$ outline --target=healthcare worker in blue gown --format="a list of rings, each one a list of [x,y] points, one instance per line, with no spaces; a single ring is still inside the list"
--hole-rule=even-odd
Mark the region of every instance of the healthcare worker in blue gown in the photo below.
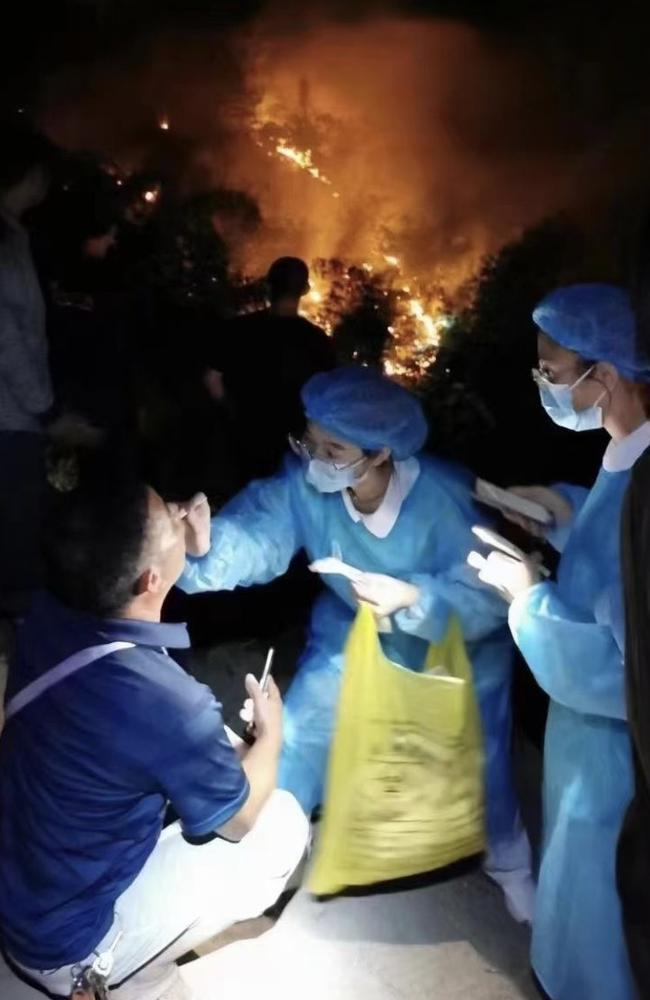
[[[632,794],[632,768],[625,702],[622,645],[619,540],[622,505],[632,466],[650,444],[650,427],[646,415],[648,363],[635,354],[635,322],[627,293],[613,286],[592,284],[559,288],[542,301],[532,314],[539,329],[539,369],[534,373],[544,408],[556,423],[575,432],[605,427],[610,437],[599,475],[591,491],[569,486],[527,488],[518,492],[545,505],[555,516],[555,527],[547,539],[562,553],[556,582],[539,582],[534,564],[515,563],[496,553],[489,554],[480,578],[506,589],[512,598],[510,624],[513,636],[537,680],[551,698],[545,739],[543,848],[533,929],[532,966],[551,1000],[629,1000],[636,996],[626,951],[615,873],[616,848],[622,821]]]
[[[280,786],[291,790],[308,813],[321,802],[343,664],[343,651],[359,598],[373,602],[379,619],[391,618],[392,632],[382,637],[389,657],[412,669],[422,669],[428,642],[442,639],[452,613],[459,616],[473,666],[483,722],[487,759],[487,809],[489,852],[485,870],[503,887],[511,913],[519,920],[531,920],[534,894],[527,837],[521,825],[512,781],[510,692],[513,649],[507,627],[507,608],[491,588],[479,583],[465,562],[474,542],[471,529],[478,519],[471,500],[471,474],[421,453],[428,432],[420,404],[407,390],[365,367],[351,367],[313,376],[301,393],[308,422],[306,435],[273,478],[251,483],[212,519],[212,546],[203,558],[190,558],[179,585],[188,593],[264,583],[284,573],[297,550],[304,549],[312,561],[335,555],[367,574],[355,593],[345,576],[324,575],[326,590],[315,603],[306,647],[285,703],[285,745],[280,766]]]

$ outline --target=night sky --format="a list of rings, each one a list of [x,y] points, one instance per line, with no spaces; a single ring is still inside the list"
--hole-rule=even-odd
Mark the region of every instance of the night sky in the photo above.
[[[197,184],[194,168],[199,160],[214,164],[210,183],[243,188],[264,207],[277,201],[278,187],[264,188],[242,136],[257,113],[263,90],[291,105],[304,78],[312,91],[314,111],[342,121],[347,110],[368,128],[358,136],[348,127],[328,165],[347,192],[348,215],[362,233],[367,222],[354,216],[361,193],[356,178],[365,161],[378,166],[363,184],[368,208],[392,198],[383,220],[411,251],[415,269],[444,258],[449,272],[463,254],[470,268],[482,252],[490,252],[545,216],[568,210],[587,220],[603,214],[632,217],[646,198],[650,173],[650,77],[647,71],[650,36],[647,14],[636,3],[521,3],[513,0],[379,3],[320,3],[193,0],[52,0],[41,8],[30,0],[17,5],[18,26],[6,35],[2,94],[9,109],[23,108],[65,146],[94,149],[137,169],[156,148],[156,115],[171,114],[174,135],[165,140],[182,146],[187,185]],[[347,249],[345,232],[333,232],[323,248],[299,219],[302,248],[334,253]],[[252,68],[249,35],[258,30],[268,63],[286,71],[286,80]],[[382,90],[383,57],[399,80],[409,77],[396,101]],[[318,190],[304,190],[299,201],[305,215],[327,217]],[[385,58],[380,23],[390,16],[404,29]],[[425,30],[407,28],[411,20],[425,18]],[[377,107],[386,100],[385,121],[376,116]],[[333,71],[340,46],[343,72]],[[356,162],[348,149],[358,141]],[[430,48],[417,48],[426,34]]]
[[[0,72],[5,83],[19,79],[21,86],[32,86],[61,64],[128,43],[143,33],[171,26],[228,27],[247,22],[268,10],[291,24],[305,20],[305,5],[254,0],[98,0],[27,0],[13,5],[11,23],[5,12],[4,51]],[[308,4],[309,17],[329,17],[344,20],[365,18],[390,11],[408,16],[430,16],[455,18],[479,26],[485,30],[512,36],[538,31],[556,38],[558,43],[577,53],[593,52],[596,59],[603,40],[609,39],[609,57],[612,62],[626,61],[643,47],[647,49],[648,17],[644,4],[630,0],[614,3],[603,0],[547,0],[542,4],[513,0],[445,0],[436,1],[412,0],[390,3],[362,0],[353,3],[342,1]]]

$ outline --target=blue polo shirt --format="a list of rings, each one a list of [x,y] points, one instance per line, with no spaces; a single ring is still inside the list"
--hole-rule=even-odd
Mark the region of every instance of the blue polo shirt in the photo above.
[[[190,645],[185,626],[129,620],[100,620],[70,612],[49,596],[39,597],[19,633],[16,654],[10,668],[7,700],[33,680],[76,651],[102,643],[125,641],[137,644],[87,665],[49,690],[8,722],[0,739],[0,931],[5,949],[18,961],[33,969],[58,968],[86,957],[111,928],[115,902],[140,873],[159,836],[167,803],[171,802],[187,835],[201,836],[218,829],[240,809],[249,793],[246,777],[224,731],[220,708],[211,691],[186,674],[165,651]]]

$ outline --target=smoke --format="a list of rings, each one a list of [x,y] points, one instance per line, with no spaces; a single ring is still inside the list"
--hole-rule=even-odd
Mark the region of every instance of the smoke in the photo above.
[[[452,295],[475,270],[482,258],[549,214],[565,213],[592,227],[607,227],[623,190],[632,200],[645,184],[650,158],[645,139],[648,123],[641,93],[632,109],[624,87],[616,101],[606,65],[608,46],[581,54],[536,30],[512,39],[449,20],[404,18],[383,13],[352,24],[320,18],[307,23],[267,16],[231,32],[154,34],[89,67],[64,72],[50,81],[43,119],[49,131],[66,145],[99,148],[131,167],[161,164],[189,191],[217,184],[249,192],[258,202],[264,223],[252,238],[234,238],[239,263],[253,271],[263,270],[271,258],[287,253],[365,261],[379,254],[398,255],[405,273],[439,283]],[[304,152],[331,183],[324,182],[277,153],[279,140]],[[162,115],[169,116],[170,130],[162,133],[157,126]]]

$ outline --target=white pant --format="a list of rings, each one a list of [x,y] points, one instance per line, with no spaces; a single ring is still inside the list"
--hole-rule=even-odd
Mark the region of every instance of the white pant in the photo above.
[[[218,838],[202,846],[192,846],[184,840],[178,822],[166,828],[140,874],[115,904],[115,922],[104,939],[97,945],[96,952],[109,951],[121,933],[114,950],[115,965],[108,982],[112,990],[127,977],[133,975],[115,994],[116,1000],[154,1000],[163,994],[176,975],[175,960],[236,922],[258,916],[276,901],[302,857],[308,842],[309,824],[297,801],[288,792],[276,790],[264,807],[253,829],[241,842],[234,845]],[[52,971],[24,970],[51,993],[69,996],[72,982],[71,965]],[[82,964],[90,964],[94,956],[90,956]]]

